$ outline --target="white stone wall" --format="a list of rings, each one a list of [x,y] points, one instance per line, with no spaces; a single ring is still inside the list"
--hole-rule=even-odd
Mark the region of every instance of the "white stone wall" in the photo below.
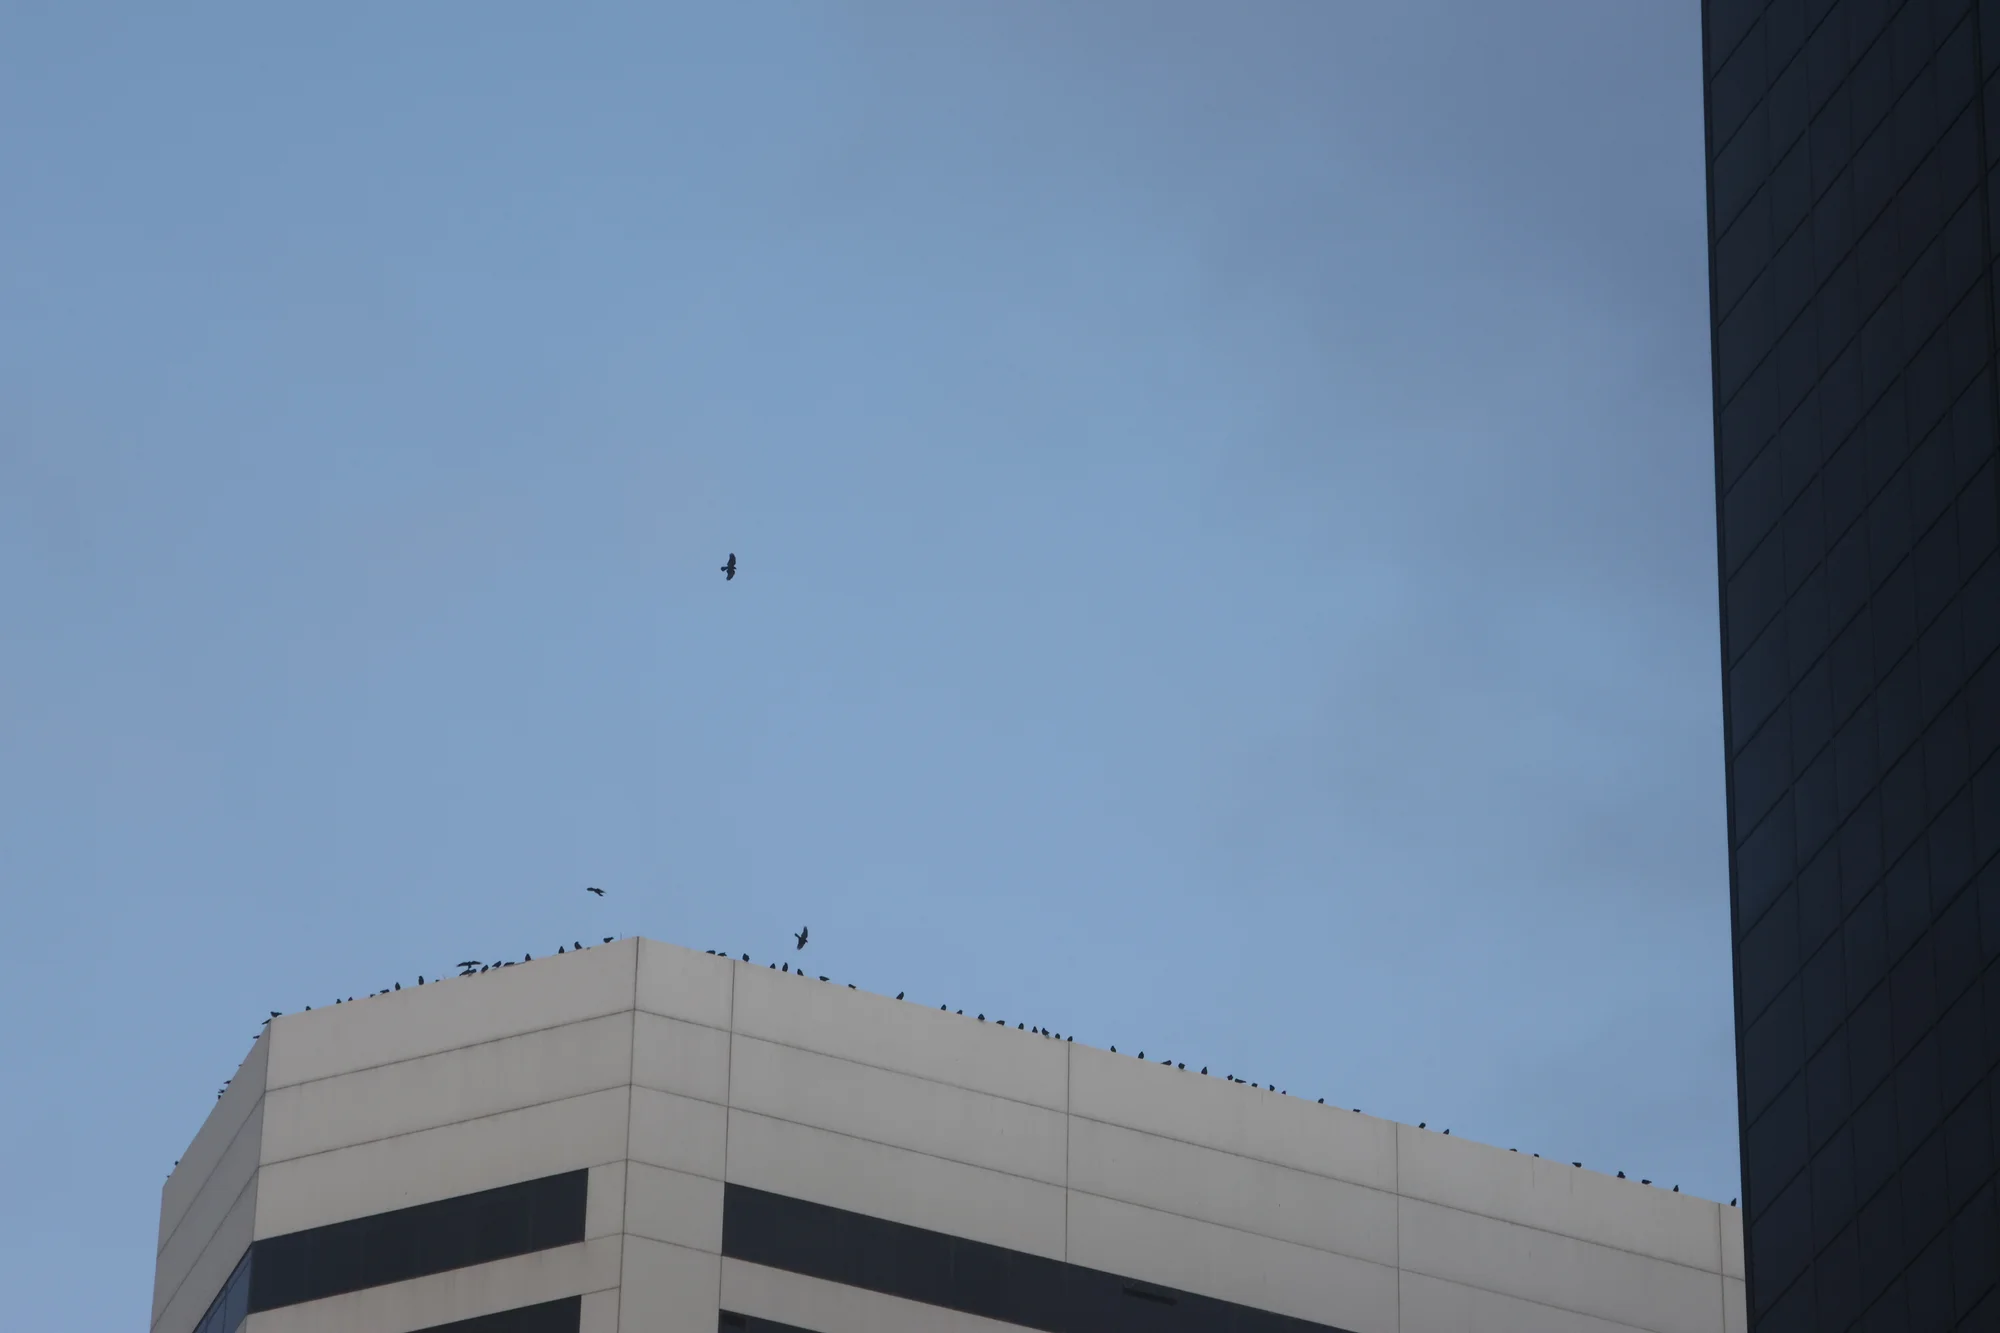
[[[154,1333],[187,1333],[251,1240],[579,1168],[590,1168],[590,1210],[583,1244],[251,1316],[250,1333],[400,1332],[581,1292],[584,1333],[713,1333],[718,1307],[833,1333],[920,1333],[1008,1326],[720,1257],[724,1180],[1367,1333],[1742,1333],[1741,1214],[1716,1203],[858,991],[649,941],[626,941],[273,1021],[163,1191]]]

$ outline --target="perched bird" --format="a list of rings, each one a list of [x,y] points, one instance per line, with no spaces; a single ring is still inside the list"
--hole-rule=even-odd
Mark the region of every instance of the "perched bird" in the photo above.
[[[747,952],[742,955],[742,961],[746,962],[750,961],[750,956]]]
[[[789,964],[788,962],[783,965],[781,970],[789,974]]]
[[[580,942],[574,942],[572,947],[580,951],[583,947]]]
[[[1422,1129],[1427,1127],[1426,1122],[1419,1122],[1419,1128]]]
[[[280,1016],[279,1011],[270,1011],[270,1017],[273,1018]]]
[[[1730,1201],[1730,1207],[1736,1207],[1739,1201],[1733,1197]],[[1676,1187],[1676,1192],[1678,1191],[1678,1187]]]
[[[425,979],[421,973],[417,979],[417,983],[420,987],[425,984]]]
[[[805,947],[808,941],[809,933],[809,927],[805,927],[795,934],[795,938],[797,942],[796,949],[801,950]]]
[[[904,992],[899,992],[895,998],[901,1001],[904,997]]]
[[[605,896],[605,891],[601,888],[593,886],[586,886],[586,892],[601,897]]]
[[[1679,1191],[1679,1186],[1675,1185],[1671,1191],[1677,1193],[1681,1191]],[[1732,1200],[1732,1205],[1734,1204],[1734,1200]]]
[[[1205,1065],[1200,1072],[1204,1075],[1208,1074],[1208,1069]]]
[[[1574,1167],[1581,1168],[1583,1164],[1579,1160],[1572,1163]]]
[[[1324,1105],[1324,1099],[1323,1097],[1318,1100],[1317,1104]]]
[[[613,937],[603,937],[603,943],[609,943],[613,941]]]
[[[1621,1179],[1626,1179],[1625,1173],[1621,1170],[1616,1173],[1616,1178]]]
[[[1447,1127],[1447,1129],[1443,1131],[1444,1135],[1449,1136],[1451,1131]]]
[[[823,982],[828,980],[827,976],[822,975],[817,978]]]
[[[464,961],[456,965],[458,968],[466,970],[477,969],[482,965],[478,960]]]
[[[732,581],[736,572],[737,562],[737,556],[732,552],[729,556],[726,564],[720,568],[725,574],[725,581]]]
[[[1651,1180],[1642,1178],[1641,1183],[1647,1185],[1653,1184]]]

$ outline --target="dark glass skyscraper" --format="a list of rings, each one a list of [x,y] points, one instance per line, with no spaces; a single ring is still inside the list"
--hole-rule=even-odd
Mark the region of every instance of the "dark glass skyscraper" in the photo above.
[[[2000,1223],[1996,1219],[2000,1036],[2000,497],[1994,282],[2000,229],[2000,0],[1704,0],[1703,8],[1719,547],[1739,1084],[1750,1314],[1753,1330],[2000,1329]]]

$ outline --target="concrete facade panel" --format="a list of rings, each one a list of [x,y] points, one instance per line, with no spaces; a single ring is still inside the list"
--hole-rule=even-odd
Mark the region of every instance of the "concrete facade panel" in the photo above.
[[[1401,1333],[1646,1333],[1632,1326],[1546,1306],[1416,1273],[1402,1273]]]
[[[162,1189],[160,1221],[155,1248],[164,1249],[170,1234],[216,1166],[262,1098],[270,1046],[269,1032],[258,1037],[174,1167]]]
[[[1059,1111],[1066,1107],[1065,1043],[905,1002],[753,966],[739,966],[734,1025],[737,1033]]]
[[[722,1105],[728,1103],[730,1039],[726,1030],[641,1012],[637,1015],[633,1053],[633,1081],[638,1085]]]
[[[1021,1333],[1019,1326],[726,1258],[722,1262],[721,1307],[733,1312],[827,1333]]]
[[[259,1239],[622,1159],[625,1153],[629,1089],[617,1088],[269,1165],[261,1173],[257,1228]]]
[[[631,1098],[630,1159],[648,1164],[719,1180],[724,1176],[727,1115],[724,1106],[635,1086]]]
[[[1744,1246],[1743,1215],[1739,1208],[1718,1204],[1721,1256],[1721,1270],[1726,1277],[1744,1279]]]
[[[1092,1120],[1075,1117],[1070,1130],[1070,1188],[1384,1265],[1396,1263],[1397,1205],[1394,1194]]]
[[[244,1333],[405,1333],[588,1292],[616,1290],[622,1240],[614,1236],[485,1264],[477,1265],[259,1313],[248,1320]]]
[[[1401,1201],[1400,1255],[1403,1268],[1469,1286],[1662,1333],[1720,1333],[1722,1321],[1720,1274],[1575,1239],[1575,1238],[1406,1198]]]
[[[1054,1184],[1064,1184],[1066,1118],[1061,1112],[740,1035],[734,1038],[730,1069],[731,1107]]]
[[[1072,1114],[1392,1192],[1396,1189],[1395,1127],[1392,1122],[1232,1083],[1083,1046],[1071,1046],[1071,1108]]]
[[[581,1304],[578,1333],[618,1333],[620,1296],[619,1291],[616,1287],[584,1294]]]
[[[1051,1258],[1063,1257],[1064,1192],[1060,1187],[732,1109],[729,1116],[728,1181]]]
[[[1397,1269],[1075,1191],[1069,1193],[1069,1259],[1073,1263],[1161,1285],[1351,1329],[1356,1333],[1397,1333]]]
[[[1743,1279],[1734,1277],[1724,1277],[1722,1295],[1724,1319],[1723,1323],[1724,1333],[1747,1333],[1748,1327],[1746,1285]]]
[[[187,1333],[194,1329],[250,1245],[260,1183],[254,1179],[247,1183],[179,1282],[162,1301],[156,1301],[157,1312],[152,1322],[153,1333]]]
[[[1715,1203],[1525,1154],[1498,1152],[1493,1147],[1409,1126],[1398,1127],[1399,1189],[1405,1196],[1713,1271],[1720,1243]]]
[[[717,1255],[721,1252],[724,1188],[721,1181],[709,1177],[685,1174],[640,1163],[628,1163],[625,1226],[627,1233]]]
[[[617,1234],[624,1230],[627,1179],[626,1164],[620,1160],[589,1168],[584,1236],[586,1240]]]
[[[631,1009],[636,961],[636,942],[628,940],[470,977],[452,977],[433,984],[285,1017],[275,1021],[267,1085],[282,1087],[554,1027]]]
[[[260,1100],[247,1119],[238,1124],[236,1136],[214,1167],[207,1172],[202,1185],[157,1256],[153,1312],[156,1318],[235,1209],[257,1175],[263,1108]]]
[[[629,1235],[625,1239],[619,1318],[620,1333],[716,1333],[721,1260],[718,1256]]]
[[[640,940],[636,1001],[638,1010],[723,1030],[730,1027],[734,964],[724,958],[652,940]]]
[[[618,1087],[630,1082],[633,1016],[628,1012],[600,1017],[272,1090],[267,1098],[264,1160],[267,1164]]]

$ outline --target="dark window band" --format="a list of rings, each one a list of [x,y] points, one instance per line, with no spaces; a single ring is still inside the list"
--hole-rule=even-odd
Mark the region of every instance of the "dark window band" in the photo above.
[[[724,1310],[718,1314],[718,1333],[812,1333],[812,1331],[776,1321],[764,1319]]]
[[[417,1333],[578,1333],[580,1325],[581,1296],[572,1296],[557,1300],[495,1313],[427,1328]]]
[[[572,1172],[256,1241],[251,1252],[248,1310],[254,1313],[577,1243],[583,1240],[588,1181],[587,1170]]]
[[[736,1185],[726,1184],[722,1251],[726,1257],[1051,1333],[1346,1333],[1334,1327],[1119,1276],[1055,1260]],[[733,1325],[724,1320],[720,1333],[784,1333],[781,1325]]]

